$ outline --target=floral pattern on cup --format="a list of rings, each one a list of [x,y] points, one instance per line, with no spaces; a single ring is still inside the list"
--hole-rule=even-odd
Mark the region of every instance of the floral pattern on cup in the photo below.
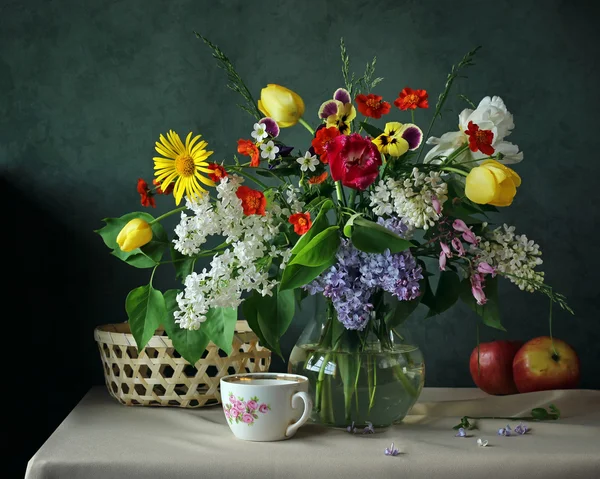
[[[232,424],[244,423],[251,427],[258,418],[260,414],[267,414],[271,409],[270,405],[265,403],[261,403],[259,399],[255,396],[246,401],[241,397],[237,397],[232,393],[229,394],[228,401],[223,406],[226,419]]]

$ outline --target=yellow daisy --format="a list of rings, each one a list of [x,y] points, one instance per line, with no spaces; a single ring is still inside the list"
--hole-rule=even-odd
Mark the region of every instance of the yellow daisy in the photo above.
[[[215,186],[214,182],[200,173],[210,174],[214,171],[208,167],[207,159],[214,151],[206,151],[207,141],[201,141],[196,143],[202,135],[198,135],[192,139],[192,131],[187,135],[185,146],[177,133],[170,130],[165,138],[161,133],[160,142],[156,142],[156,151],[165,157],[154,157],[155,176],[161,184],[161,188],[164,192],[168,185],[175,181],[173,192],[177,206],[184,195],[190,199],[201,196],[207,192],[199,183],[200,182],[208,186]]]

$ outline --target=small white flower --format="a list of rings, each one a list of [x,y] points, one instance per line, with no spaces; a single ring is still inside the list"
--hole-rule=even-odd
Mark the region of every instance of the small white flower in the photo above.
[[[270,141],[265,144],[266,143],[264,143],[260,145],[261,153],[261,157],[265,159],[274,160],[276,156],[276,155],[279,151],[279,147],[275,146],[274,141]]]
[[[255,123],[253,127],[255,129],[254,130],[251,134],[252,137],[256,139],[256,141],[260,142],[261,141],[268,136],[265,125],[259,123]]]
[[[316,169],[316,167],[319,163],[319,159],[316,156],[312,155],[307,151],[304,156],[297,159],[297,161],[301,166],[301,171],[305,172],[309,170],[313,173]]]

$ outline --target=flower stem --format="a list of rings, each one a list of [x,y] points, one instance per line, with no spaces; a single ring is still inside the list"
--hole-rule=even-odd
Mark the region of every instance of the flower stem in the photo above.
[[[177,213],[183,211],[188,207],[184,206],[172,210],[156,218],[150,222],[148,223],[151,225],[159,222],[165,218]]]
[[[246,171],[237,170],[240,175],[244,176],[264,189],[268,189],[269,187],[265,184],[253,176],[245,172]]]
[[[447,171],[453,172],[461,175],[466,177],[467,175],[468,177],[468,173],[463,170],[457,168],[451,167],[443,167],[442,170]]]
[[[354,207],[355,199],[357,194],[357,190],[353,189],[352,189],[350,193],[349,199],[348,203],[350,208],[352,208]]]
[[[336,188],[336,192],[338,200],[339,203],[344,206],[347,206],[345,197],[342,186],[340,181],[339,180],[335,182]]]
[[[301,118],[297,121],[303,126],[313,135],[315,134],[315,130],[302,118]]]

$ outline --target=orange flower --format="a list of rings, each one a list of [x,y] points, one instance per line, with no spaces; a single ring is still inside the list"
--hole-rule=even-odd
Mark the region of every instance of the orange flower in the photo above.
[[[329,161],[327,155],[327,149],[330,142],[336,137],[341,135],[340,131],[335,127],[330,127],[328,128],[322,128],[317,131],[314,139],[313,139],[311,144],[314,149],[315,153],[319,156],[322,163],[327,164]]]
[[[294,231],[299,235],[303,235],[311,228],[312,224],[309,213],[297,213],[289,216],[289,223],[294,224]]]
[[[140,177],[137,182],[137,191],[140,195],[140,201],[143,207],[147,207],[152,206],[154,209],[156,206],[155,200],[152,193],[149,188],[147,182]]]
[[[313,176],[308,179],[308,183],[312,185],[317,185],[322,183],[326,180],[328,176],[328,172],[326,171],[320,175]]]
[[[236,192],[236,196],[242,200],[242,206],[244,214],[248,216],[255,214],[265,216],[266,199],[262,191],[254,190],[246,186],[240,186]]]
[[[250,140],[240,139],[239,138],[237,152],[243,155],[251,157],[251,161],[250,166],[254,167],[258,167],[260,163],[260,157],[258,148],[254,142]]]
[[[363,95],[365,94],[359,94],[355,99],[359,112],[365,116],[377,119],[381,118],[381,116],[390,113],[391,105],[387,102],[383,101],[381,96],[373,94]]]
[[[399,97],[394,101],[394,105],[398,107],[401,111],[402,110],[421,108],[425,109],[428,108],[428,93],[424,90],[413,90],[407,86],[399,93]]]
[[[166,190],[163,191],[160,185],[160,180],[159,182],[156,178],[154,179],[153,180],[153,184],[155,187],[157,195],[158,194],[162,194],[167,195],[171,193],[172,193],[174,186],[174,182],[172,182],[168,185]]]
[[[215,163],[210,163],[208,166],[209,169],[213,170],[213,173],[209,173],[208,175],[210,179],[214,181],[215,183],[219,183],[222,179],[228,176],[228,174],[224,167]]]

